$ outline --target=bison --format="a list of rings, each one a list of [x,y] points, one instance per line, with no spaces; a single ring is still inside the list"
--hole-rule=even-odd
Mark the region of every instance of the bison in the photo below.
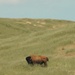
[[[47,61],[49,61],[48,57],[39,55],[29,55],[31,56],[27,56],[26,59],[27,63],[32,65],[37,64],[38,64],[42,65],[47,66]]]

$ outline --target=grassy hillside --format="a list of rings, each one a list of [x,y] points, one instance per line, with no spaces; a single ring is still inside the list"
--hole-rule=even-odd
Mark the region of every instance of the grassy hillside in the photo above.
[[[0,18],[0,75],[75,75],[75,42],[75,22],[69,21],[60,20],[42,19],[8,19]],[[49,58],[48,67],[42,67],[38,65],[32,66],[34,67],[29,66],[25,60],[25,57],[32,54],[44,55],[47,56]]]

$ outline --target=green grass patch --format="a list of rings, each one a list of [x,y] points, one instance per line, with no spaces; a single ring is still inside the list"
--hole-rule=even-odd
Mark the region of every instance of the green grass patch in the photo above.
[[[75,57],[74,52],[75,54],[75,46],[74,48],[75,42],[75,22],[62,20],[43,19],[16,19],[0,18],[0,75],[61,75],[75,75],[75,67],[74,65],[75,61]],[[47,56],[49,59],[48,66],[46,67],[42,67],[39,65],[32,66],[28,65],[25,59],[26,55],[27,56],[33,54],[43,55]],[[59,48],[64,48],[63,50]],[[64,56],[63,54],[64,52]],[[74,46],[71,46],[72,45]],[[69,47],[70,46],[72,47]]]

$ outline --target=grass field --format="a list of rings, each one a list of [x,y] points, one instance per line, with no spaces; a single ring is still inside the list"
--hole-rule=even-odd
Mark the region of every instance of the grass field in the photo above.
[[[75,75],[75,22],[62,20],[43,19],[16,19],[0,18],[0,75]],[[48,66],[46,67],[41,67],[40,65],[36,65],[32,67],[33,66],[28,65],[25,59],[26,55],[27,56],[33,54],[43,55],[47,56],[49,59]]]

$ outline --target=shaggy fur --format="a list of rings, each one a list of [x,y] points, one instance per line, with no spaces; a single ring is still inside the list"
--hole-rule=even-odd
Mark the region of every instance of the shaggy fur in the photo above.
[[[28,64],[33,64],[31,65],[38,64],[42,65],[47,66],[47,61],[49,61],[48,57],[44,56],[32,55],[27,57],[26,56],[26,60]]]
[[[32,64],[31,56],[27,56],[29,57],[26,57],[26,60],[28,64]]]

